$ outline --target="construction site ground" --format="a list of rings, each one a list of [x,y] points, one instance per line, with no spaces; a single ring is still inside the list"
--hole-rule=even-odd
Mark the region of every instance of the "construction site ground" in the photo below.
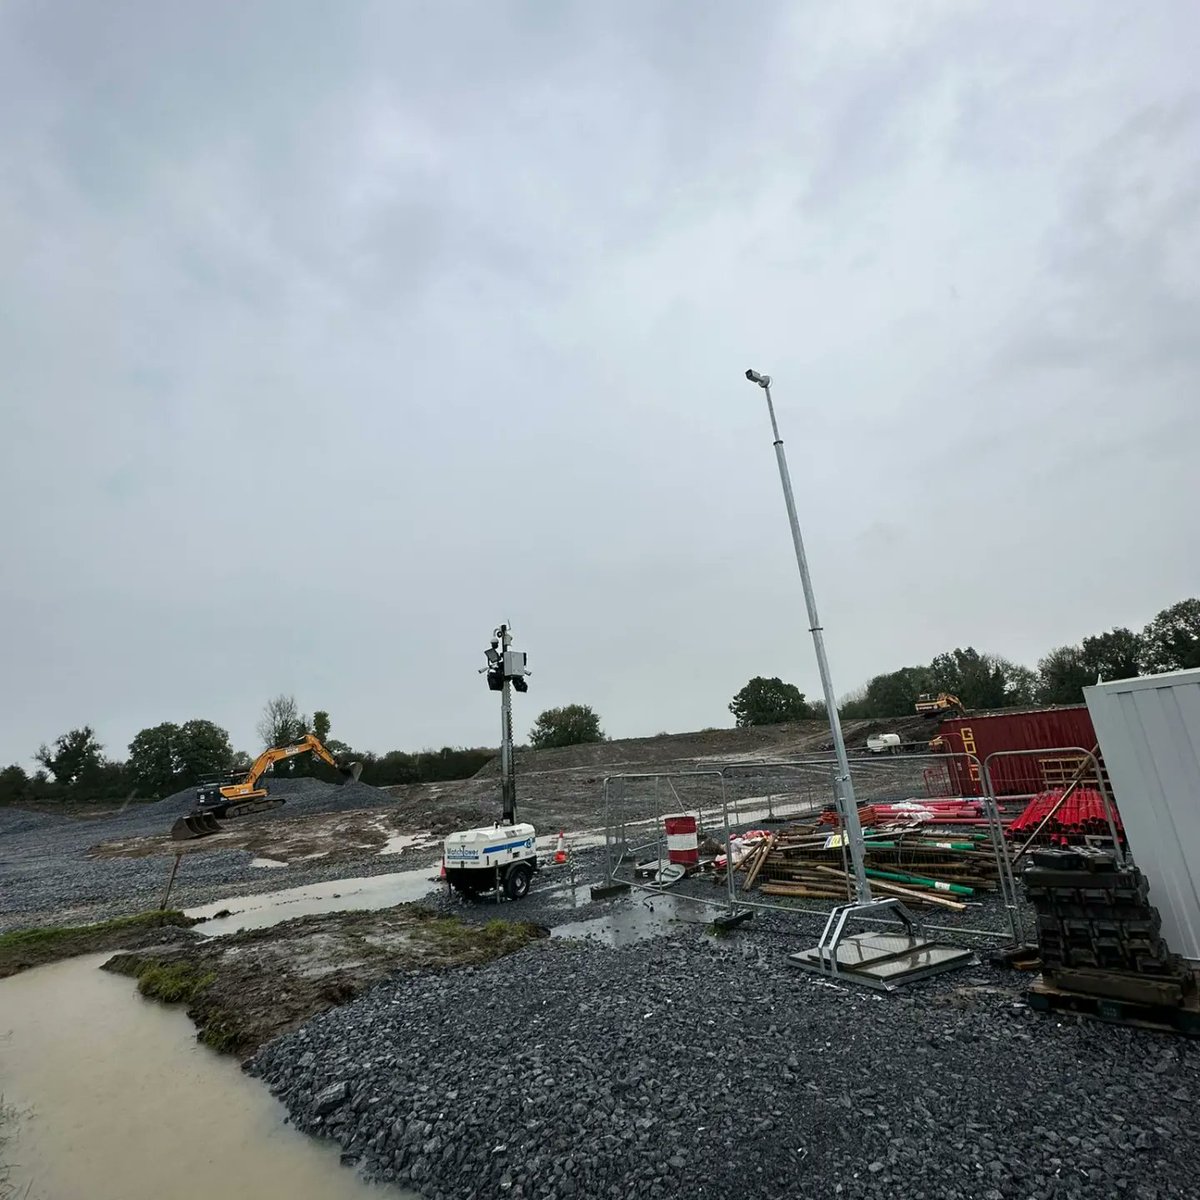
[[[164,893],[176,854],[183,854],[171,893],[172,907],[188,907],[225,897],[300,886],[343,877],[370,876],[427,864],[439,858],[441,837],[454,829],[491,823],[499,817],[499,766],[495,761],[469,780],[376,789],[357,782],[341,788],[309,778],[281,778],[268,782],[272,794],[285,800],[283,806],[225,823],[222,833],[188,842],[174,842],[169,833],[176,819],[193,808],[195,794],[189,790],[153,803],[132,803],[120,811],[71,815],[0,808],[0,931],[35,926],[90,923],[156,906]],[[601,839],[606,819],[602,786],[605,777],[655,771],[679,774],[716,771],[736,763],[749,764],[737,782],[747,796],[766,786],[756,773],[756,764],[828,756],[829,729],[822,721],[746,729],[720,729],[516,754],[521,819],[531,821],[546,839],[563,829],[580,846]],[[847,722],[846,741],[861,752],[870,734],[888,729],[917,744],[931,733],[928,721],[910,718],[894,722]],[[685,801],[720,805],[720,790],[710,777],[698,781]],[[819,767],[813,776],[828,799],[827,767]],[[906,782],[919,790],[919,771]]]
[[[200,919],[157,943],[121,952],[106,965],[138,978],[145,995],[186,1006],[201,1038],[236,1056],[283,1101],[296,1128],[335,1142],[346,1164],[403,1196],[569,1200],[574,1197],[829,1197],[922,1200],[1183,1200],[1200,1172],[1200,1059],[1191,1042],[1139,1029],[1032,1012],[1023,998],[1031,977],[987,962],[885,996],[795,971],[786,955],[815,943],[824,905],[784,902],[725,937],[712,925],[725,889],[702,876],[667,892],[592,898],[605,875],[603,779],[661,770],[673,778],[608,789],[636,817],[698,799],[710,822],[723,794],[748,821],[770,804],[809,810],[831,797],[826,727],[817,723],[764,730],[716,731],[520,755],[520,815],[538,825],[545,862],[561,827],[571,850],[566,865],[545,864],[522,902],[464,901],[436,882],[440,835],[452,828],[495,820],[500,785],[494,767],[465,782],[389,790],[288,780],[284,807],[230,824],[227,833],[189,843],[172,843],[167,830],[191,802],[185,795],[89,820],[7,812],[0,815],[0,884],[5,925],[74,924],[156,906],[177,852],[183,852],[171,904]],[[860,759],[855,773],[866,796],[920,795],[925,761]],[[995,895],[980,896],[964,913],[925,914],[941,924],[1003,931],[1007,914]],[[859,750],[874,726],[850,723],[847,738]],[[811,773],[766,765],[817,756]]]

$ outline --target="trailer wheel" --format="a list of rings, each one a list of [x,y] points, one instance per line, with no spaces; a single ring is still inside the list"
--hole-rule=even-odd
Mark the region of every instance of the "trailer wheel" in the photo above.
[[[510,900],[517,900],[522,898],[528,893],[533,873],[531,867],[526,863],[519,863],[511,866],[504,880],[504,892]]]

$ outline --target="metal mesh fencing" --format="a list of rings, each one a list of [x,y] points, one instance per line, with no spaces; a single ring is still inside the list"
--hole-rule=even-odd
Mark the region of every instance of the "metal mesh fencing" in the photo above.
[[[853,899],[853,874],[844,830],[835,800],[836,762],[831,754],[784,762],[754,761],[728,764],[714,771],[612,776],[604,782],[609,880],[653,891],[670,887],[672,895],[734,912],[750,909],[774,910],[805,918],[826,918],[832,906]],[[948,755],[887,755],[852,758],[851,774],[868,847],[868,878],[877,897],[894,896],[918,908],[924,929],[999,943],[1021,939],[1023,928],[1010,857],[995,804],[985,785],[982,796],[945,798],[945,782],[959,775],[986,783],[986,773],[974,755],[957,756],[971,761],[947,765]],[[664,881],[662,870],[669,862],[665,819],[680,812],[697,816],[702,868],[677,883]],[[982,911],[993,925],[977,929],[971,921]],[[929,771],[942,783],[934,794],[929,787]]]
[[[919,912],[924,929],[1001,944],[1022,938],[1023,924],[1009,853],[996,807],[990,795],[931,799],[926,781],[932,768],[941,780],[958,777],[986,780],[980,761],[970,754],[860,756],[851,760],[851,774],[864,836],[868,880],[876,898],[894,896]],[[732,833],[757,835],[731,874],[735,907],[768,908],[825,916],[831,906],[854,898],[853,877],[846,836],[834,799],[835,764],[832,755],[785,763],[732,764],[723,770]],[[748,803],[763,779],[769,780],[771,791],[795,798],[791,820],[754,830],[746,820]],[[992,924],[987,928],[976,928],[971,921],[982,912]],[[952,756],[965,761],[946,764]]]
[[[666,821],[670,815],[695,816],[697,845],[710,862],[716,850],[728,843],[729,834],[722,776],[719,770],[691,772],[630,774],[607,777],[603,786],[607,880],[649,890],[664,890],[664,869],[671,863]],[[705,895],[693,896],[685,891],[676,892],[681,898],[714,903],[731,910],[732,897],[727,888],[724,896]]]
[[[1000,799],[1010,823],[1011,856],[1014,862],[1039,845],[1098,844],[1114,851],[1119,862],[1128,855],[1104,763],[1096,748],[1090,751],[1079,747],[1062,747],[1049,749],[996,751],[984,761],[984,772],[989,790],[1003,788],[1007,792]]]

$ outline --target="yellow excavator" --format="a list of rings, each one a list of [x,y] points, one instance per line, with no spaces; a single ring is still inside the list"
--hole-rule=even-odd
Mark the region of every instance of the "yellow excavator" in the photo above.
[[[915,706],[915,712],[929,719],[959,716],[965,715],[965,709],[960,699],[952,694],[942,692],[937,694],[922,694],[918,696]]]
[[[220,821],[279,806],[285,802],[282,797],[272,797],[262,781],[265,772],[277,762],[309,752],[342,774],[342,783],[359,779],[363,764],[356,762],[343,767],[313,733],[307,733],[295,743],[281,747],[272,747],[261,753],[244,775],[233,775],[203,783],[197,790],[197,804],[193,812],[176,820],[171,832],[173,840],[188,840],[221,832]]]

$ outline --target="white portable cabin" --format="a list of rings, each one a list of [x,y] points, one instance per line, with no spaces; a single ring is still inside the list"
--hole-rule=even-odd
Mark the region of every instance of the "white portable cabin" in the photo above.
[[[1200,670],[1188,670],[1098,684],[1083,691],[1107,769],[1132,856],[1150,883],[1150,900],[1162,917],[1162,934],[1169,948],[1195,964],[1200,964]]]

